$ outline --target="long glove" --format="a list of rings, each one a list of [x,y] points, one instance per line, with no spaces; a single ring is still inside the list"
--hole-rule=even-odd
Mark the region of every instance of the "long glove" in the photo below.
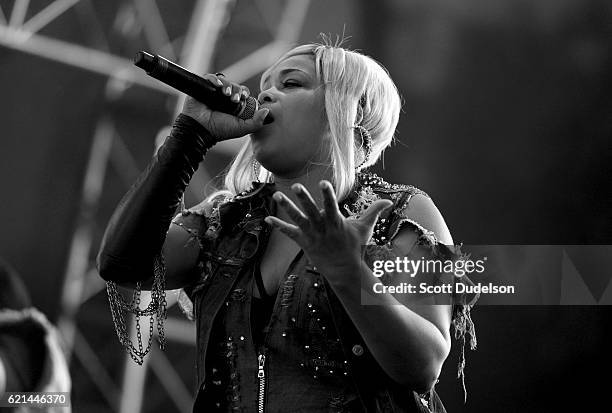
[[[208,149],[214,145],[215,140],[205,128],[191,117],[181,114],[176,119],[171,133],[146,169],[122,199],[114,212],[106,229],[97,258],[98,271],[104,280],[125,283],[133,283],[146,280],[153,276],[154,259],[160,252],[172,218],[175,213],[185,189]]]

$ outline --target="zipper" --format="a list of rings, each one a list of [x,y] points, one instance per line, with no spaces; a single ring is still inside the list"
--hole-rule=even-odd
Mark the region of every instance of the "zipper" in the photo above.
[[[266,379],[264,370],[265,362],[265,355],[261,353],[258,357],[258,371],[257,375],[259,382],[258,405],[258,413],[264,413],[265,393],[265,381]]]

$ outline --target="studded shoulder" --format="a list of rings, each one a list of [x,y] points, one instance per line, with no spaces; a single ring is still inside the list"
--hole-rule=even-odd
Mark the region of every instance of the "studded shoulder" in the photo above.
[[[383,178],[372,172],[358,173],[358,181],[360,185],[369,186],[376,192],[394,193],[397,192],[408,192],[412,195],[419,194],[429,197],[427,193],[412,185],[391,183],[386,182]]]
[[[378,245],[383,245],[388,244],[393,237],[390,230],[394,223],[395,219],[401,216],[401,211],[405,208],[411,197],[417,194],[421,194],[428,197],[427,193],[411,185],[401,184],[392,184],[387,182],[381,177],[372,172],[358,173],[356,187],[349,201],[343,204],[343,210],[348,216],[357,217],[361,215],[369,206],[373,202],[379,199],[388,199],[394,202],[394,207],[382,213],[375,226],[371,241]]]

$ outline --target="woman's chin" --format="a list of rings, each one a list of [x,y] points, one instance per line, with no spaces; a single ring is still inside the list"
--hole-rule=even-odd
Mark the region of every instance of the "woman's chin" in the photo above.
[[[272,130],[271,125],[265,125],[259,129],[251,134],[251,136],[255,137],[256,139],[260,139],[266,136],[269,136],[271,131]]]

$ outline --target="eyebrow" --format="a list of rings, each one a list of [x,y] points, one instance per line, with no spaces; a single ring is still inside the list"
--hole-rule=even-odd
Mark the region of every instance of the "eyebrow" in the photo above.
[[[279,77],[292,72],[300,72],[304,74],[309,77],[311,77],[311,75],[307,72],[301,69],[295,68],[285,68],[287,69],[282,69],[279,73]],[[270,76],[269,75],[264,79],[262,79],[261,85],[263,86],[264,85],[270,80]]]

